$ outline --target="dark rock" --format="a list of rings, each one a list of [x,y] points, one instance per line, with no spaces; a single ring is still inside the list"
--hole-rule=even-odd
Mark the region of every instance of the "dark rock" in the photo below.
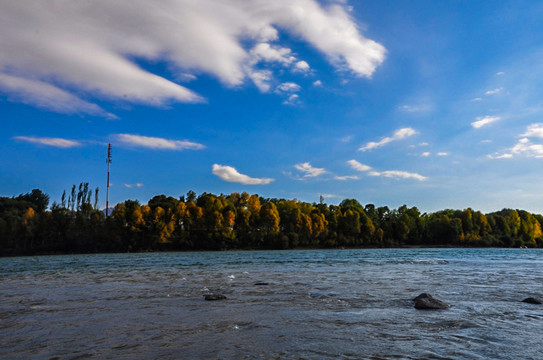
[[[270,284],[266,282],[265,282],[257,282],[253,285],[258,286],[266,286]]]
[[[435,310],[446,309],[450,308],[450,305],[440,300],[434,298],[429,294],[423,293],[412,300],[415,302],[414,308],[421,310]]]
[[[411,300],[415,302],[420,299],[428,298],[432,298],[432,296],[430,294],[426,293],[422,293],[413,299]]]
[[[206,301],[224,300],[227,299],[226,296],[225,296],[221,294],[207,294],[203,296]]]
[[[539,299],[531,297],[529,297],[523,300],[522,301],[526,303],[535,304],[543,304],[543,302]]]

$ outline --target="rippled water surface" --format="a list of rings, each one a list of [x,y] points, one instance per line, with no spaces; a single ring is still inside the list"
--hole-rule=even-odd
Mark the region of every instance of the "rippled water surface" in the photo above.
[[[526,249],[393,249],[389,250],[331,250],[76,255],[10,258],[0,258],[0,359],[11,359],[298,359],[543,359],[543,306],[520,302],[528,296],[543,298],[543,251]],[[428,292],[453,306],[449,310],[423,311],[414,309],[411,299],[422,292]],[[221,301],[204,301],[204,294],[221,293],[228,298]]]

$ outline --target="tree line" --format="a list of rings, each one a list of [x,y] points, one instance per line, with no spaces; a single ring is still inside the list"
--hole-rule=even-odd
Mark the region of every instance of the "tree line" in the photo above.
[[[196,194],[193,190],[178,198],[157,194],[144,205],[136,200],[127,200],[116,205],[108,218],[98,207],[98,187],[93,191],[85,182],[62,194],[60,203],[55,202],[49,207],[49,196],[38,189],[15,197],[0,197],[0,255],[63,253],[124,252],[131,251],[260,249],[389,247],[424,246],[475,247],[543,247],[543,216],[521,210],[507,209],[487,214],[469,208],[462,210],[445,210],[423,214],[415,207],[402,206],[391,210],[387,206],[377,207],[372,204],[362,205],[357,199],[345,199],[338,205],[304,202],[294,199],[263,198],[255,194],[237,193],[216,195],[209,193]]]

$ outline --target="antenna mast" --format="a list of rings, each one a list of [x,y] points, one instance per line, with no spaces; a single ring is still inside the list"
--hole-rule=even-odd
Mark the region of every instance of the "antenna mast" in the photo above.
[[[106,198],[106,217],[108,217],[109,207],[109,200],[110,172],[110,165],[112,161],[111,154],[111,144],[109,143],[108,142],[107,160],[106,158],[107,168],[107,179]]]

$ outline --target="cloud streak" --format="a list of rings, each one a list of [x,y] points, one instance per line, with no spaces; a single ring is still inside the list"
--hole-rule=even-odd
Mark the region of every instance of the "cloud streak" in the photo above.
[[[485,94],[486,95],[494,95],[499,93],[504,89],[500,87],[501,88],[498,88],[486,91]]]
[[[112,119],[118,118],[114,115],[107,112],[97,105],[88,102],[74,95],[51,84],[41,81],[33,79],[10,75],[0,72],[0,93],[3,92],[7,94],[9,99],[15,102],[19,102],[55,112],[66,114],[85,114],[104,117]]]
[[[344,176],[334,176],[334,179],[337,180],[343,181],[350,180],[356,180],[360,179],[359,176],[353,175],[348,175]]]
[[[485,126],[497,121],[501,119],[499,116],[487,116],[483,117],[479,117],[478,116],[477,121],[471,123],[471,125],[472,127],[477,129]]]
[[[80,142],[73,140],[69,140],[60,138],[40,137],[19,136],[15,136],[14,139],[17,140],[35,144],[61,148],[69,148],[81,146]]]
[[[372,171],[368,174],[371,176],[380,176],[390,178],[410,179],[414,179],[420,181],[424,181],[428,179],[428,178],[424,176],[417,173],[407,172],[405,171],[392,170],[388,171],[379,172],[375,171]]]
[[[175,150],[179,151],[184,150],[200,150],[205,148],[204,145],[186,140],[173,140],[155,137],[144,136],[131,134],[115,134],[116,140],[125,145],[136,147],[141,147],[159,150]]]
[[[366,151],[381,147],[394,141],[401,140],[416,134],[415,130],[409,127],[407,128],[402,128],[394,132],[393,136],[389,137],[383,137],[380,141],[376,142],[369,142],[365,145],[359,148],[358,151]]]
[[[269,91],[275,63],[294,72],[306,72],[310,70],[309,64],[292,53],[291,49],[278,44],[280,31],[305,41],[320,52],[333,66],[359,77],[370,77],[385,58],[386,50],[382,45],[363,36],[345,4],[336,3],[323,7],[316,0],[278,0],[270,2],[259,0],[209,0],[205,1],[157,0],[151,2],[142,0],[95,0],[89,3],[66,0],[22,1],[0,1],[0,91],[13,100],[63,113],[81,113],[110,117],[107,112],[83,98],[95,98],[160,106],[170,102],[194,103],[205,101],[202,96],[170,79],[191,78],[200,74],[212,75],[229,87],[241,86],[248,78],[262,91]],[[159,75],[139,66],[140,61],[165,62],[172,74]]]
[[[359,162],[353,159],[346,162],[355,170],[363,172],[368,171],[372,169],[370,166],[362,164]]]
[[[212,169],[212,173],[217,176],[221,179],[228,182],[238,183],[246,185],[265,185],[270,183],[275,180],[272,178],[253,178],[248,176],[244,174],[239,173],[234,167],[221,165],[217,164],[213,164]]]

